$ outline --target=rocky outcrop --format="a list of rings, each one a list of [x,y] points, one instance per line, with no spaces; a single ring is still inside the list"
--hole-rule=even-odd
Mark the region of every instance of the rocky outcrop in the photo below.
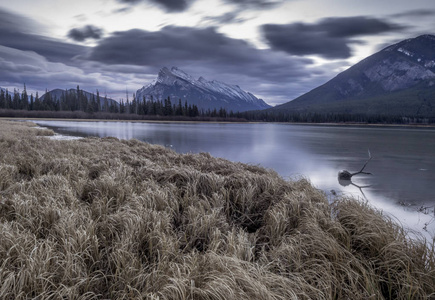
[[[377,64],[374,65],[363,72],[367,76],[370,81],[379,83],[385,91],[394,91],[409,88],[424,80],[435,78],[435,73],[421,65],[407,60],[402,60],[386,59]]]

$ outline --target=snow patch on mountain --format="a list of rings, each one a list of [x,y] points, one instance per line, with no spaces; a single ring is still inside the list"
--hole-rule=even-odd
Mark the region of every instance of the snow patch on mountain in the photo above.
[[[400,47],[400,48],[397,49],[397,51],[401,52],[408,56],[413,57],[414,55],[412,52],[408,51],[407,50]]]
[[[431,68],[435,67],[435,61],[431,60],[433,61],[429,61],[425,62],[424,66],[427,68]]]

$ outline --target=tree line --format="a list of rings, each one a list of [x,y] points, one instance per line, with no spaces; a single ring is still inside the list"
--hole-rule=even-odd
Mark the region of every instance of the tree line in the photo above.
[[[325,122],[330,123],[362,122],[368,122],[369,120],[366,115],[360,114],[329,113],[325,114],[312,112],[296,112],[278,111],[270,112],[255,111],[251,112],[247,112],[241,113],[245,118],[250,119],[254,119],[261,120],[267,122],[284,122],[297,123],[301,122],[306,123],[321,123]],[[377,121],[381,121],[380,116],[376,116],[380,119]]]
[[[98,90],[93,94],[87,93],[80,88],[62,91],[60,96],[56,97],[47,91],[41,98],[37,92],[35,96],[27,94],[26,85],[21,93],[15,89],[11,94],[8,90],[0,90],[0,109],[11,110],[44,111],[79,111],[91,114],[100,112],[104,113],[121,114],[135,114],[141,116],[183,116],[191,118],[202,116],[225,118],[231,115],[224,108],[216,109],[200,110],[196,104],[182,103],[181,99],[174,105],[169,97],[163,100],[153,99],[153,95],[148,99],[143,98],[140,102],[133,94],[133,101],[122,100],[118,103],[113,100],[107,98],[107,96],[101,97]]]
[[[101,97],[98,89],[95,94],[84,92],[78,85],[76,89],[61,91],[59,98],[46,91],[42,98],[37,94],[28,96],[25,84],[22,92],[15,90],[11,93],[7,90],[0,90],[0,115],[7,116],[51,117],[55,115],[59,117],[90,118],[117,119],[167,119],[212,121],[210,120],[227,121],[283,122],[302,123],[349,123],[372,124],[435,124],[435,118],[427,118],[378,114],[323,113],[275,111],[256,111],[238,112],[228,111],[224,108],[216,109],[199,109],[197,105],[184,102],[180,99],[173,104],[170,97],[162,100],[152,98],[154,97],[138,99],[133,95],[133,100],[129,102],[128,95],[126,101],[122,100],[119,103],[105,96]],[[18,114],[5,111],[22,111]]]
[[[249,111],[247,112],[239,112],[233,115],[234,117],[247,120],[248,121],[273,122],[300,123],[311,123],[315,124],[322,123],[338,123],[371,124],[435,124],[435,117],[406,116],[385,114],[370,114],[348,113],[325,113],[311,112],[265,111]]]

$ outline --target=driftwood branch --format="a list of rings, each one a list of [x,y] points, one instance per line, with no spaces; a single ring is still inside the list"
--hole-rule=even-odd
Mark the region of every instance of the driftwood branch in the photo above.
[[[364,172],[363,171],[367,165],[368,163],[372,158],[370,151],[368,150],[369,159],[368,159],[359,172],[353,173],[352,172],[351,177],[358,174],[363,174],[372,175],[372,173]]]
[[[369,159],[368,159],[359,172],[352,173],[348,172],[350,171],[344,170],[339,171],[338,176],[339,180],[351,180],[352,177],[358,174],[363,174],[372,175],[372,173],[366,172],[364,172],[364,170],[368,163],[372,158],[370,151],[368,150]]]

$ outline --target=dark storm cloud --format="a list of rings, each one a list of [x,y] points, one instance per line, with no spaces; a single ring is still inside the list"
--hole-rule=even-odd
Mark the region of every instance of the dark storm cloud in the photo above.
[[[375,35],[381,33],[403,30],[404,26],[399,25],[373,18],[359,16],[357,17],[333,18],[326,18],[317,23],[312,24],[302,23],[296,23],[284,25],[266,24],[262,26],[263,33],[266,40],[273,49],[280,50],[295,55],[319,55],[325,58],[335,59],[336,58],[349,58],[351,55],[350,43],[359,42],[352,39],[364,35]]]
[[[82,42],[88,39],[100,39],[102,35],[103,31],[99,28],[92,25],[88,25],[81,28],[74,28],[69,31],[67,35],[70,38],[76,41]]]
[[[186,10],[189,5],[191,1],[185,0],[151,0],[154,2],[162,6],[168,11],[173,12],[177,12]]]
[[[225,0],[223,1],[227,3],[239,5],[240,7],[247,8],[256,9],[254,8],[260,9],[264,9],[271,8],[290,0],[277,0],[273,1],[269,0]]]
[[[244,41],[227,37],[219,33],[212,27],[200,29],[184,27],[167,26],[156,32],[145,31],[136,29],[123,32],[117,32],[112,36],[101,40],[98,46],[94,47],[87,59],[105,64],[120,65],[138,65],[158,69],[164,66],[179,66],[190,65],[225,73],[247,74],[251,77],[263,78],[271,80],[310,75],[305,69],[305,65],[313,63],[311,60],[299,58],[291,58],[281,53],[275,53],[269,50],[258,50]]]
[[[48,60],[58,62],[64,62],[70,60],[77,55],[85,53],[86,48],[81,46],[66,43],[35,34],[34,31],[41,31],[41,27],[36,22],[15,14],[0,9],[0,45],[26,51],[33,51],[47,58]]]
[[[291,54],[300,56],[316,54],[326,58],[348,58],[352,54],[346,38],[332,37],[322,30],[318,30],[310,25],[299,23],[298,24],[284,25],[265,24],[262,28],[266,39],[272,49],[284,51]]]
[[[134,5],[138,4],[142,2],[149,2],[157,4],[168,12],[180,12],[186,10],[189,6],[194,0],[118,0],[118,2],[119,2],[130,5]]]
[[[317,24],[316,30],[324,29],[330,37],[349,38],[364,35],[374,35],[387,32],[403,30],[407,27],[395,24],[374,18],[367,17],[361,16],[355,17],[333,18],[328,18],[324,19]]]

